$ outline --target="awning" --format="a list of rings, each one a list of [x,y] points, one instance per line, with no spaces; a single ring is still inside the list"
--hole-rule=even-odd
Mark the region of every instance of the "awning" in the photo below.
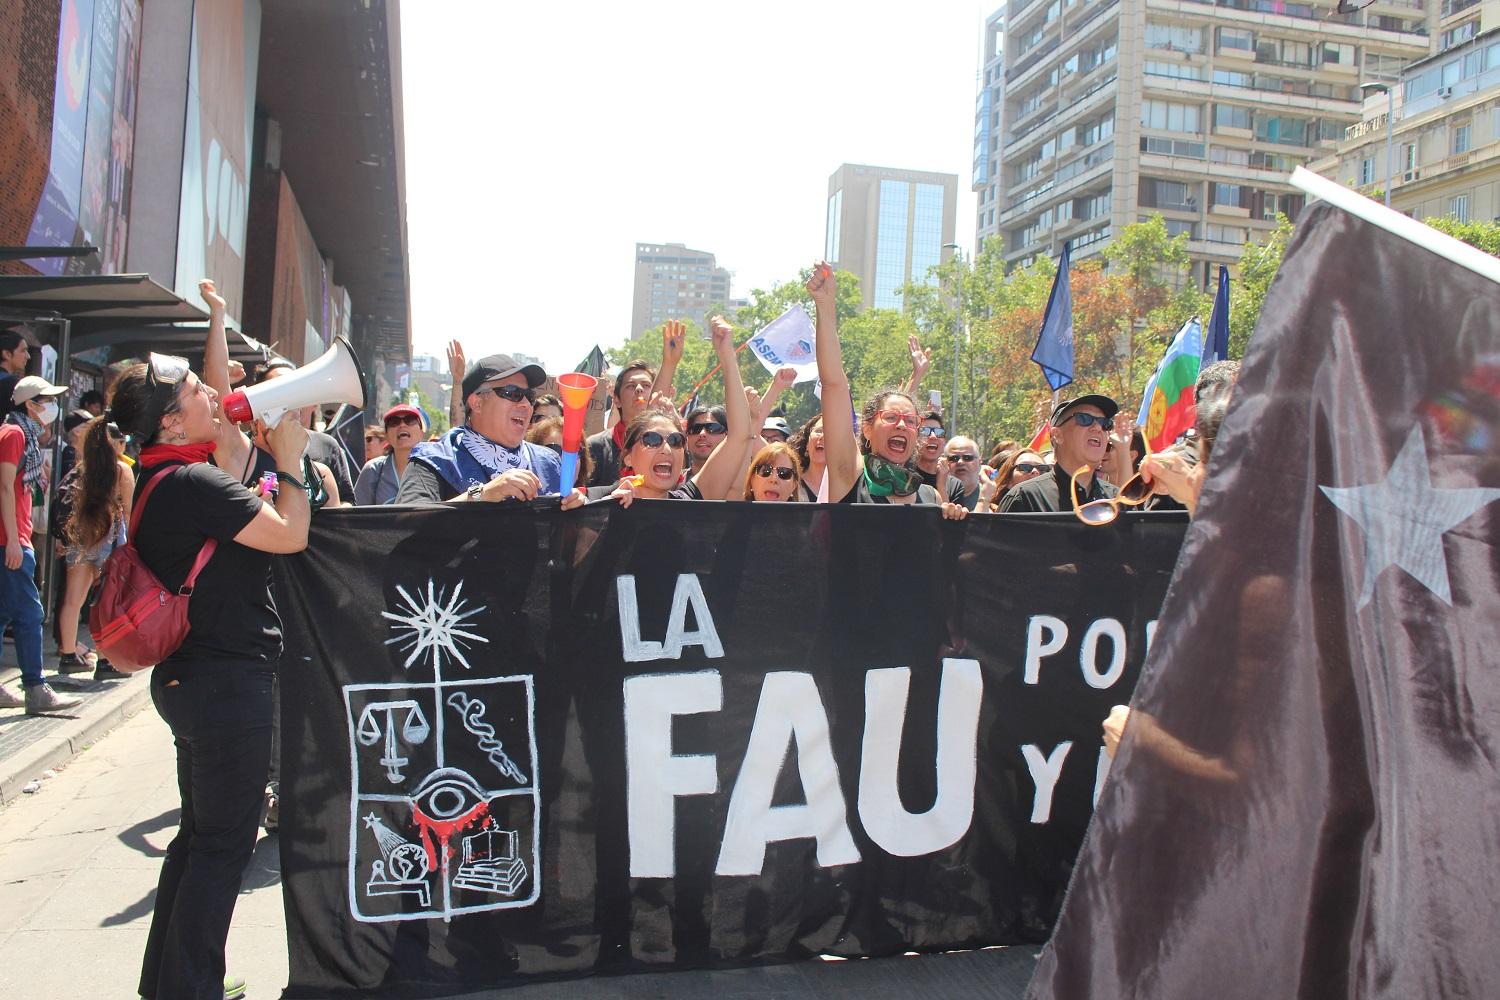
[[[50,276],[28,276],[0,275],[0,307],[33,310],[55,313],[78,324],[114,323],[135,326],[166,323],[205,321],[208,315],[144,274],[114,274],[108,275]]]

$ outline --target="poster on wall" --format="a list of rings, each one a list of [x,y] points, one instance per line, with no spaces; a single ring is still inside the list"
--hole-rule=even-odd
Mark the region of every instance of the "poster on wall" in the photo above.
[[[174,291],[188,301],[207,309],[196,288],[200,277],[212,276],[226,301],[229,323],[238,327],[243,305],[245,244],[261,14],[260,0],[218,0],[194,5],[184,137],[183,169]]]
[[[29,245],[48,246],[94,245],[100,254],[77,258],[40,258],[28,262],[45,275],[115,273],[124,261],[138,79],[140,9],[138,0],[64,0],[60,8],[50,149],[46,182],[26,239]]]

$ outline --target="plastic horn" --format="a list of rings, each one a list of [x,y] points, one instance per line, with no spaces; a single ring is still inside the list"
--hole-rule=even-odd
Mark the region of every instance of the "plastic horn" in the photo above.
[[[557,380],[559,392],[563,405],[563,449],[561,463],[560,491],[565,497],[571,492],[575,484],[579,449],[582,443],[584,424],[588,407],[598,383],[597,377],[581,372],[571,372],[560,375]]]

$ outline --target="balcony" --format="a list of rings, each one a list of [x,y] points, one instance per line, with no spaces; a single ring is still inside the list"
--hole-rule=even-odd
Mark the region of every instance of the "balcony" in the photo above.
[[[1443,0],[1440,10],[1440,17],[1445,20],[1480,4],[1481,0]]]

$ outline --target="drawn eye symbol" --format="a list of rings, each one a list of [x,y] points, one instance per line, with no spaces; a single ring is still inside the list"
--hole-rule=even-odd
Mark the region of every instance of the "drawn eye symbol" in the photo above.
[[[454,768],[441,768],[430,773],[413,794],[413,801],[421,812],[434,820],[447,821],[463,816],[485,801],[484,793],[475,780],[467,773]]]

